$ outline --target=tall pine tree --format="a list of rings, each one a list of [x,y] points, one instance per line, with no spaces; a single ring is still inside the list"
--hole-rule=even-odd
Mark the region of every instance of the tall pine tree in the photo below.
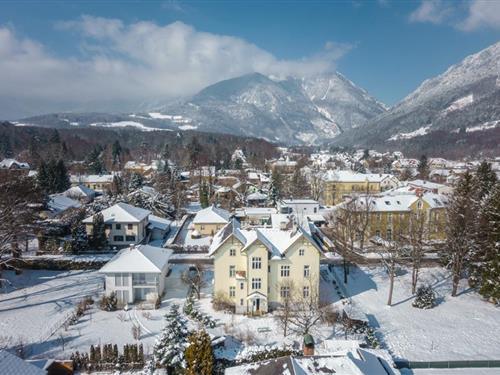
[[[476,238],[475,224],[477,208],[476,187],[473,175],[467,171],[458,181],[456,185],[448,206],[447,213],[447,254],[452,272],[452,296],[457,296],[458,285],[464,271],[476,248],[475,238]]]
[[[92,247],[98,250],[102,249],[106,246],[107,240],[105,229],[105,225],[103,215],[100,213],[98,213],[93,216],[92,234],[91,239],[91,243]]]

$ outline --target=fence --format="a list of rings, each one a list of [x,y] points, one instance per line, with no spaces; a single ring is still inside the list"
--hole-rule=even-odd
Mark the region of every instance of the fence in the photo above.
[[[436,368],[442,369],[447,368],[451,369],[456,368],[500,368],[500,360],[480,360],[458,361],[416,361],[396,360],[394,361],[396,368],[400,369],[405,368],[413,369]]]

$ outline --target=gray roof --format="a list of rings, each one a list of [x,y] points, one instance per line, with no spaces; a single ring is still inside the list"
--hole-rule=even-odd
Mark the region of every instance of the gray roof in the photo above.
[[[0,374],[5,375],[46,375],[47,372],[34,365],[29,363],[18,357],[4,350],[0,350]]]

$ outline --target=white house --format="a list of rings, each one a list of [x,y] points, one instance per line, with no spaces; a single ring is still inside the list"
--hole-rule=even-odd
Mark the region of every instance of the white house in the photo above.
[[[30,169],[30,167],[28,163],[20,162],[14,159],[3,159],[0,163],[0,169],[12,169],[10,170],[17,169]]]
[[[47,204],[48,211],[47,213],[49,217],[54,217],[59,215],[72,208],[81,208],[81,203],[64,195],[64,193],[60,194],[54,194],[50,195]]]
[[[77,199],[83,201],[88,202],[92,201],[95,197],[96,195],[96,191],[84,185],[78,185],[70,188],[63,193],[66,196],[73,199]]]
[[[108,244],[112,246],[123,246],[140,243],[146,236],[146,229],[149,223],[149,219],[150,211],[121,202],[100,212],[103,216],[104,221],[106,228],[106,232]],[[87,234],[92,235],[93,219],[93,215],[83,220],[83,222],[86,226]]]
[[[285,214],[293,214],[298,216],[313,215],[318,214],[319,210],[319,202],[315,200],[311,199],[285,199],[278,202],[278,208],[280,213]]]
[[[105,291],[108,296],[114,291],[120,304],[133,303],[139,301],[155,301],[157,297],[163,295],[165,288],[165,278],[167,274],[169,266],[169,259],[173,253],[173,250],[145,245],[136,245],[123,249],[101,268],[99,272],[105,274]]]

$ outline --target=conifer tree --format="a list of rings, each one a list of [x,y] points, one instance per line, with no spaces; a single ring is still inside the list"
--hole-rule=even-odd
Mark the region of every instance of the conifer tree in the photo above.
[[[428,179],[429,175],[429,169],[428,160],[426,155],[422,155],[419,161],[419,163],[417,167],[417,170],[420,178],[423,179]]]
[[[161,333],[154,346],[153,353],[155,363],[163,367],[167,367],[173,371],[177,370],[181,368],[185,368],[185,360],[184,353],[187,343],[188,332],[185,319],[179,312],[179,305],[173,304],[168,312],[165,316],[166,323]]]
[[[200,204],[202,208],[205,208],[209,206],[208,188],[206,183],[202,181],[199,186],[199,190]]]
[[[492,169],[490,163],[483,161],[479,166],[477,170],[475,175],[477,182],[477,192],[479,200],[483,199],[492,189],[498,181],[496,174]]]
[[[185,352],[186,364],[187,364],[186,371],[186,375],[212,375],[213,371],[214,357],[210,338],[207,332],[203,329],[194,333],[189,336],[189,342]]]
[[[103,249],[106,245],[107,239],[105,231],[105,227],[103,215],[100,213],[96,213],[93,217],[92,235],[91,240],[91,245],[96,249]]]
[[[133,173],[131,176],[129,186],[129,190],[132,191],[139,189],[143,186],[144,180],[144,179],[142,175],[138,173]]]
[[[269,189],[269,198],[270,202],[272,205],[276,205],[279,200],[281,196],[283,182],[283,178],[281,174],[275,169],[274,169],[271,176],[271,181]]]
[[[475,229],[476,212],[478,207],[476,197],[476,187],[473,175],[467,171],[458,181],[455,188],[447,209],[447,254],[452,273],[452,296],[457,296],[458,285],[464,271],[476,248],[475,243],[476,234]]]

